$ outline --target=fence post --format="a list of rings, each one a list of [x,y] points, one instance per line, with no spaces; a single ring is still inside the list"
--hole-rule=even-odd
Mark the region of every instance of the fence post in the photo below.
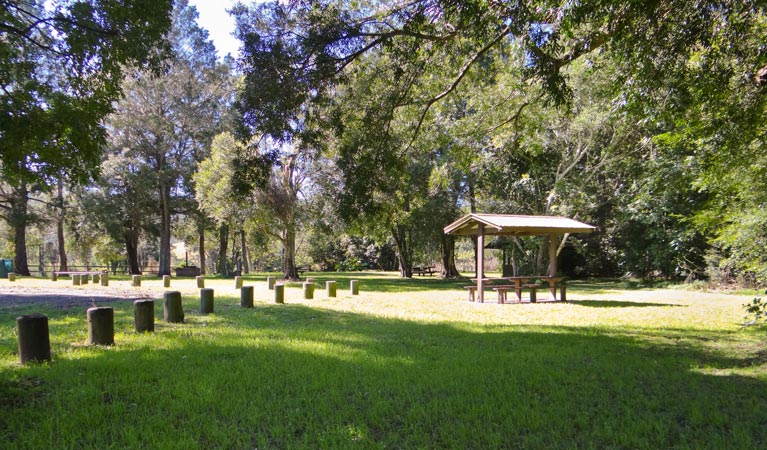
[[[275,303],[280,304],[284,304],[284,291],[285,285],[283,284],[276,284],[274,285],[275,297]]]
[[[241,307],[248,308],[252,308],[254,305],[254,286],[242,286],[241,289],[240,303]]]
[[[87,310],[88,338],[89,345],[114,345],[114,310],[110,307],[94,307]]]
[[[214,290],[211,288],[204,288],[200,290],[200,310],[201,314],[209,314],[214,312]]]
[[[181,295],[179,291],[164,292],[164,320],[169,323],[180,323],[184,321],[184,314],[182,306]]]
[[[18,348],[21,365],[30,362],[51,361],[50,342],[48,324],[48,317],[44,315],[36,314],[17,317]]]
[[[154,300],[134,300],[134,327],[136,332],[154,332]]]

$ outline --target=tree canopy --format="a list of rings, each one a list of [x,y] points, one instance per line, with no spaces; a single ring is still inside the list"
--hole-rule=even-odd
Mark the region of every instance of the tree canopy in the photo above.
[[[54,2],[2,0],[0,4],[0,152],[2,176],[6,179],[20,178],[35,179],[65,171],[73,181],[87,179],[93,176],[100,161],[101,149],[106,137],[101,121],[111,110],[113,102],[118,99],[125,66],[145,64],[163,53],[161,39],[170,27],[171,0],[95,0],[72,2]]]

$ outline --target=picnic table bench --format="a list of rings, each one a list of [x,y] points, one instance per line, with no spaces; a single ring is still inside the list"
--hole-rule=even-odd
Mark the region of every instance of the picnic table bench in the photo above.
[[[507,293],[512,290],[516,293],[516,303],[522,303],[522,292],[525,288],[530,291],[530,303],[537,303],[537,289],[543,286],[534,281],[539,280],[547,282],[550,292],[550,300],[557,301],[556,294],[557,288],[560,288],[560,301],[566,301],[566,286],[565,279],[561,277],[537,276],[524,276],[520,277],[482,278],[483,282],[487,282],[486,286],[497,292],[498,298],[498,303],[502,304],[507,302]],[[469,294],[469,301],[474,303],[477,288],[476,284],[471,286],[465,286]],[[514,284],[493,284],[497,281],[509,281]],[[472,281],[478,281],[474,277]]]
[[[430,276],[436,273],[435,268],[434,266],[427,266],[423,267],[419,266],[416,266],[412,268],[412,273],[421,276],[428,275]]]
[[[57,275],[55,276],[59,276],[84,275],[100,275],[109,271],[105,270],[98,270],[96,271],[56,271],[52,272]]]

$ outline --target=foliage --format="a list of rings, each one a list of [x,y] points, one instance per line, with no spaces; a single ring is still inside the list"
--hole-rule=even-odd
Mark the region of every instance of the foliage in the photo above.
[[[749,324],[753,324],[761,322],[767,322],[767,302],[763,301],[761,297],[756,297],[749,303],[742,305],[746,313],[746,320],[749,320]]]
[[[2,177],[14,184],[20,179],[41,181],[62,171],[68,174],[70,180],[82,182],[95,175],[106,134],[101,121],[110,111],[121,92],[120,84],[126,67],[143,65],[150,59],[157,60],[161,54],[157,49],[163,35],[170,27],[171,1],[119,0],[71,2],[0,1],[0,92],[0,154]]]

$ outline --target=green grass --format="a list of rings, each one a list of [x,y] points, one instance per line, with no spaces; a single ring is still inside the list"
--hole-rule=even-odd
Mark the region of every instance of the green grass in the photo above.
[[[109,303],[115,307],[116,347],[86,347],[85,308],[6,307],[0,315],[0,449],[56,449],[484,449],[507,448],[564,449],[767,449],[767,352],[764,329],[740,327],[741,305],[751,297],[668,289],[626,289],[619,283],[571,282],[567,304],[507,305],[467,303],[461,286],[467,282],[430,279],[400,280],[394,275],[366,274],[315,274],[319,284],[330,278],[339,281],[339,298],[327,299],[319,286],[312,301],[301,300],[298,284],[288,286],[286,305],[273,305],[262,275],[245,279],[256,286],[256,308],[241,309],[230,280],[209,279],[216,292],[216,313],[201,317],[195,289],[184,290],[185,324],[163,324],[161,300],[156,303],[156,333],[133,334],[131,302]],[[20,366],[16,355],[15,316],[33,311],[49,315],[53,356],[52,364]],[[346,294],[349,279],[361,279],[362,296]]]

